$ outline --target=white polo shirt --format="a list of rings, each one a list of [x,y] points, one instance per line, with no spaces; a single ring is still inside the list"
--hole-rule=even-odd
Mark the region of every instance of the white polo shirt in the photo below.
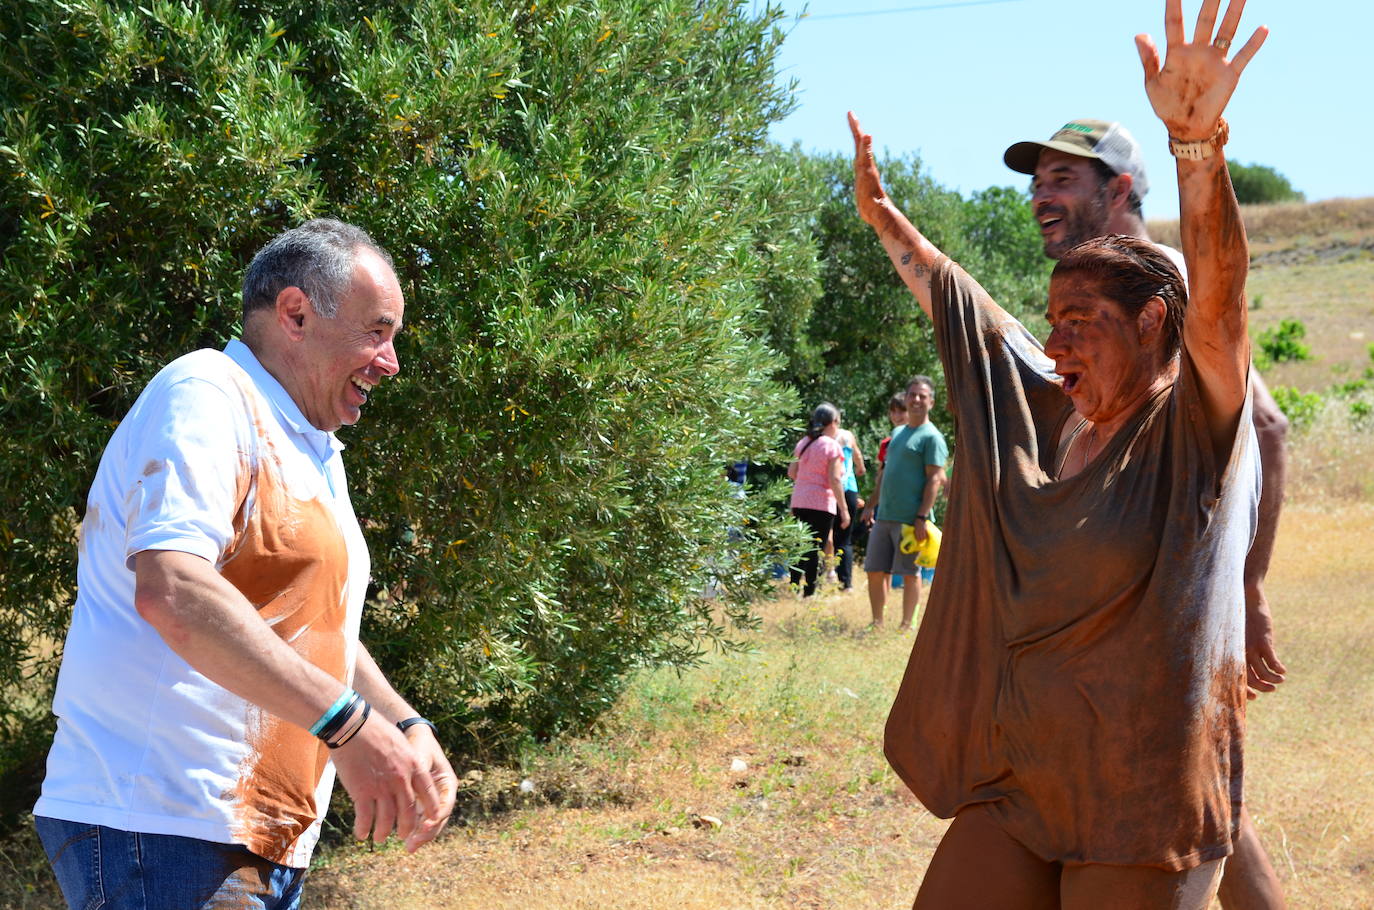
[[[297,867],[308,865],[335,776],[326,748],[306,730],[285,722],[224,689],[188,666],[135,611],[133,557],[145,550],[177,550],[204,558],[241,591],[280,636],[308,660],[346,683],[352,678],[360,619],[370,568],[366,546],[350,502],[336,436],[313,427],[284,389],[237,339],[222,351],[199,350],[170,363],[150,382],[115,432],[101,459],[81,529],[77,596],[53,703],[58,726],[36,815],[136,831],[242,844],[272,862]]]

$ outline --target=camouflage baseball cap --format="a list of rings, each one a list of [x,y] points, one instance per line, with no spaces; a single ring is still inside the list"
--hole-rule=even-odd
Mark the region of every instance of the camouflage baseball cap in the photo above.
[[[1089,119],[1078,119],[1066,123],[1046,141],[1024,141],[1011,145],[1004,154],[1004,161],[1008,167],[1018,172],[1033,175],[1042,150],[1047,148],[1073,155],[1100,160],[1118,174],[1130,174],[1134,180],[1132,186],[1138,197],[1143,197],[1149,189],[1141,149],[1132,135],[1120,123]]]

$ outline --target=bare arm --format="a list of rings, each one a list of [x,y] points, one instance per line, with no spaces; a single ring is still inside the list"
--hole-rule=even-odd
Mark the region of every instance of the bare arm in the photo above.
[[[858,119],[851,111],[848,116],[855,143],[854,163],[856,203],[860,217],[874,229],[902,279],[917,299],[928,317],[932,312],[931,271],[941,254],[911,223],[885,194],[872,149],[872,136],[862,132]]]
[[[1201,160],[1177,159],[1182,246],[1189,273],[1189,306],[1184,320],[1183,341],[1198,374],[1201,398],[1215,449],[1228,450],[1243,406],[1250,360],[1244,288],[1248,264],[1248,244],[1219,143]],[[1220,0],[1203,0],[1192,43],[1185,39],[1181,0],[1166,0],[1167,55],[1161,68],[1158,50],[1149,35],[1136,36],[1149,100],[1172,138],[1185,142],[1207,141],[1221,133],[1221,116],[1244,68],[1266,38],[1267,29],[1261,26],[1230,62],[1223,47],[1210,42]],[[1237,29],[1244,0],[1232,0],[1216,36],[1227,45]]]
[[[857,439],[851,431],[849,431],[849,436],[853,457],[854,473],[856,477],[861,477],[866,475],[866,465],[860,448],[858,444]]]
[[[213,682],[284,720],[306,729],[313,725],[345,689],[344,684],[297,654],[272,630],[242,594],[201,557],[182,552],[148,550],[135,556],[135,608],[176,654]],[[341,783],[360,806],[354,834],[362,839],[370,833],[377,842],[385,840],[396,823],[400,836],[409,842],[415,835],[415,804],[418,799],[430,814],[438,803],[429,770],[398,730],[382,716],[369,719],[349,742],[332,752]],[[371,675],[380,676],[369,656],[358,663],[370,667],[358,691],[365,698],[382,692]],[[383,697],[394,711],[397,706]]]
[[[451,815],[456,797],[457,779],[431,728],[423,724],[413,724],[405,732],[405,738],[419,761],[421,774],[416,781],[415,792],[420,812],[406,829],[398,826],[398,835],[412,852],[438,835],[446,825]],[[353,686],[390,725],[418,715],[414,709],[393,689],[367,650],[360,643]],[[375,804],[366,808],[376,812],[384,812],[394,808],[400,821],[405,822],[406,807],[389,807],[384,794]],[[355,805],[359,816],[355,826],[366,832],[370,827],[363,817],[364,809],[355,796]],[[378,828],[390,830],[385,818],[378,818]]]
[[[1263,491],[1259,506],[1258,527],[1245,563],[1247,677],[1251,696],[1272,690],[1284,680],[1286,669],[1276,652],[1273,637],[1273,621],[1264,588],[1264,581],[1272,556],[1285,489],[1287,461],[1286,441],[1288,422],[1257,372],[1251,373],[1253,419],[1259,444],[1263,482]]]
[[[865,524],[871,524],[876,514],[885,467],[883,463],[879,462],[873,491],[867,501],[862,514],[862,519]]]
[[[844,464],[842,456],[831,459],[830,464],[830,483],[837,502],[837,513],[839,520],[839,527],[843,528],[849,525],[850,519],[843,487]]]
[[[922,496],[918,515],[930,516],[936,499],[940,490],[946,482],[946,477],[943,466],[937,465],[925,465],[926,481]],[[914,521],[915,536],[919,541],[926,538],[925,522],[918,519]]]

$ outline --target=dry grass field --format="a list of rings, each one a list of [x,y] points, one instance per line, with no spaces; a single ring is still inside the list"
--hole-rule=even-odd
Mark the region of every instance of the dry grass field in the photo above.
[[[525,755],[518,768],[476,770],[456,761],[465,782],[458,818],[441,840],[412,857],[397,848],[337,847],[322,853],[309,883],[306,906],[320,910],[595,910],[681,908],[907,908],[945,824],[916,804],[887,767],[880,750],[882,724],[913,639],[908,633],[867,633],[864,595],[830,593],[805,603],[786,596],[760,607],[765,621],[747,654],[715,655],[690,673],[657,672],[639,677],[596,735]],[[1348,400],[1331,398],[1312,422],[1293,432],[1290,492],[1268,588],[1289,681],[1251,706],[1247,758],[1247,793],[1252,812],[1294,908],[1320,910],[1374,908],[1374,560],[1374,425],[1351,419]],[[1256,331],[1295,317],[1306,324],[1314,360],[1273,366],[1268,383],[1323,393],[1374,365],[1374,199],[1247,211],[1256,256],[1250,288]],[[45,908],[59,906],[29,836],[0,843],[0,907]],[[1169,242],[1168,225],[1150,225],[1156,238]]]
[[[832,594],[807,605],[788,597],[766,607],[767,621],[753,654],[717,657],[690,674],[657,673],[638,682],[601,735],[530,759],[520,774],[489,776],[474,788],[515,790],[522,775],[536,786],[526,804],[457,826],[435,846],[411,857],[398,850],[337,850],[314,872],[312,906],[334,910],[384,908],[578,908],[906,908],[945,825],[912,802],[879,753],[882,722],[911,643],[910,635],[862,633],[867,607],[861,596]],[[1288,510],[1269,589],[1291,678],[1251,708],[1247,784],[1252,811],[1294,908],[1368,908],[1374,905],[1374,679],[1374,510],[1366,505],[1297,505]],[[722,826],[696,827],[694,817],[719,817]],[[568,806],[540,799],[550,789]],[[731,771],[734,759],[744,760],[748,770]]]

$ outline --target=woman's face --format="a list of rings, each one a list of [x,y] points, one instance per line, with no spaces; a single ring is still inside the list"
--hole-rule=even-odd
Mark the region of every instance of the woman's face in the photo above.
[[[1055,361],[1055,372],[1063,378],[1063,389],[1080,415],[1097,423],[1112,421],[1149,389],[1160,374],[1157,353],[1160,332],[1154,330],[1146,343],[1142,343],[1142,328],[1154,322],[1154,307],[1149,303],[1138,317],[1127,316],[1120,305],[1101,294],[1095,281],[1080,275],[1071,274],[1052,278],[1046,317],[1052,328],[1044,350]]]

